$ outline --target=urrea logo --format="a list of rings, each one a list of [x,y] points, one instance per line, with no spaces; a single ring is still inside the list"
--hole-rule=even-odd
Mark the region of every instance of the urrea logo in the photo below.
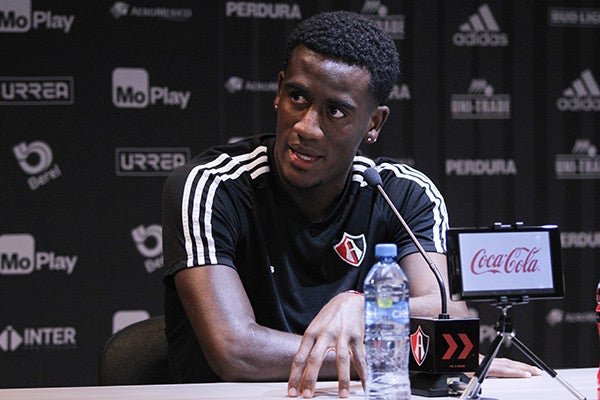
[[[65,272],[70,275],[73,271],[78,260],[78,256],[63,256],[50,252],[35,251],[35,240],[33,236],[29,234],[6,234],[0,236],[0,275],[26,275],[45,268],[51,271],[58,271]]]
[[[75,17],[74,15],[64,15],[54,14],[49,10],[40,11],[36,10],[32,11],[31,0],[0,0],[0,32],[13,33],[24,33],[34,29],[44,28],[48,30],[60,30],[68,34],[72,28]]]
[[[191,91],[173,91],[165,86],[150,86],[149,72],[142,68],[116,68],[112,73],[112,100],[115,107],[120,108],[129,108],[140,109],[145,108],[150,105],[161,103],[166,106],[179,106],[182,110],[186,108],[191,95]]]
[[[155,224],[149,226],[139,225],[131,231],[131,235],[139,253],[146,258],[144,265],[147,272],[151,273],[156,270],[163,267],[162,230],[162,226]]]
[[[19,143],[13,147],[13,152],[22,170],[31,177],[26,180],[31,190],[35,190],[62,175],[60,168],[56,163],[52,166],[53,158],[52,150],[47,143],[40,141],[34,141],[28,144],[24,142]]]

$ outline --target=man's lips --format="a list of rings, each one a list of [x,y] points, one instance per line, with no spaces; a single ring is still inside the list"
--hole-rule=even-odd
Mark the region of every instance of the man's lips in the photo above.
[[[312,151],[304,149],[298,149],[290,148],[290,154],[292,161],[300,166],[307,166],[312,164],[319,160],[320,156],[316,154]]]

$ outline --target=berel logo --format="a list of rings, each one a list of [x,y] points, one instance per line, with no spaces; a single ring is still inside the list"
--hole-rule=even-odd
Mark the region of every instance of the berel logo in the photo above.
[[[140,254],[146,258],[144,265],[147,272],[151,273],[156,270],[163,267],[162,230],[162,226],[155,224],[149,226],[139,225],[131,231],[131,235],[136,247]]]
[[[24,33],[34,29],[44,28],[48,30],[59,30],[66,34],[70,32],[75,19],[75,15],[66,15],[54,14],[49,10],[39,11],[41,10],[32,10],[31,4],[31,0],[0,0],[0,32],[9,33]]]
[[[73,271],[78,260],[78,256],[61,256],[53,252],[35,251],[35,240],[33,236],[29,234],[6,234],[0,236],[0,275],[26,275],[45,268],[52,271],[66,272],[69,276]]]
[[[165,106],[178,106],[181,110],[186,109],[191,95],[191,91],[174,91],[165,86],[150,86],[149,74],[147,70],[142,68],[115,68],[112,73],[112,100],[115,107],[120,108],[126,108],[141,109],[161,103]]]
[[[48,144],[42,141],[34,141],[29,143],[21,142],[13,147],[13,152],[20,167],[26,174],[30,175],[27,182],[31,190],[35,190],[51,181],[56,179],[62,175],[60,168],[56,163],[52,166],[53,158],[52,150]]]

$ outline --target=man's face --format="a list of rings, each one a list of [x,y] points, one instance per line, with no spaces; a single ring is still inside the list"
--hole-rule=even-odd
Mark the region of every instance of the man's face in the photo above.
[[[369,90],[370,73],[364,68],[349,65],[326,57],[301,46],[294,50],[288,64],[287,70],[280,73],[278,93],[275,102],[278,108],[277,127],[277,137],[275,147],[275,163],[281,179],[288,190],[296,190],[330,188],[324,190],[341,190],[350,170],[352,160],[360,144],[368,134],[376,136],[387,116],[387,107],[377,107]]]

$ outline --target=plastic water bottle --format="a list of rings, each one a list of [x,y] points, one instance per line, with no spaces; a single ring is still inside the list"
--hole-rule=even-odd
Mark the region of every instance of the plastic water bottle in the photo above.
[[[397,249],[396,244],[376,244],[375,255],[378,260],[367,275],[364,283],[365,305],[365,343],[367,367],[366,394],[367,399],[388,400],[410,400],[411,394],[408,365],[409,359],[409,335],[410,329],[409,306],[409,287],[406,275],[395,260],[397,256]]]

